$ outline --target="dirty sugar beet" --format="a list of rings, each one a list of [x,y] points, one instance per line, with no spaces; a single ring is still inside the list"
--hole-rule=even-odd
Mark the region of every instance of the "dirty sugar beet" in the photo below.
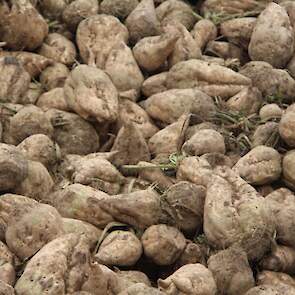
[[[295,62],[295,1],[245,0],[72,0],[3,0],[0,6],[0,295],[295,295]]]

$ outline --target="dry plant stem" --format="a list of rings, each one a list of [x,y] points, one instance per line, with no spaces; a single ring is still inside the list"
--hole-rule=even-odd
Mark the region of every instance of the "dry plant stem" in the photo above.
[[[122,165],[120,168],[124,170],[137,170],[137,171],[145,169],[166,169],[174,169],[176,168],[174,164],[156,164],[158,165],[149,166],[151,165],[146,166],[140,165],[142,166],[136,165]]]
[[[259,9],[261,10],[256,10],[250,11],[243,13],[232,14],[220,13],[209,13],[205,15],[206,20],[207,19],[210,19],[215,25],[219,25],[224,22],[230,20],[237,18],[250,17],[255,17],[259,15],[264,8]],[[196,14],[196,18],[198,15],[199,14]]]
[[[105,227],[96,245],[95,249],[93,253],[95,254],[97,253],[100,246],[103,241],[107,235],[108,231],[111,229],[119,227],[129,227],[129,225],[123,223],[117,222],[112,222],[105,226]]]
[[[4,103],[1,103],[0,101],[0,105],[2,109],[3,108],[13,113],[14,114],[18,113],[17,112],[15,109],[11,108]]]

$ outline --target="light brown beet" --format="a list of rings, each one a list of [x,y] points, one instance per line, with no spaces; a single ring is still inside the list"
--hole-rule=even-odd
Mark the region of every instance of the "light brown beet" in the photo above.
[[[165,62],[168,57],[173,51],[175,47],[176,42],[178,38],[178,35],[168,32],[159,36],[146,37],[137,42],[133,49],[133,53],[136,60],[139,65],[142,69],[146,71],[151,72],[158,70],[162,66],[163,66]]]
[[[106,193],[94,189],[88,186],[83,185],[79,184],[72,184],[63,189],[57,191],[46,197],[43,201],[53,206],[58,210],[62,217],[78,219],[89,223],[100,228],[104,227],[109,223],[113,221],[113,217],[100,205],[103,199],[108,199],[109,197]]]
[[[66,218],[62,218],[62,224],[63,232],[66,234],[77,234],[81,236],[83,235],[84,236],[88,239],[91,249],[94,249],[102,233],[102,230],[101,230],[89,223],[76,219]]]
[[[63,21],[71,32],[76,32],[76,30],[80,22],[89,17],[97,15],[97,14],[99,10],[99,5],[97,1],[93,0],[74,0],[66,6],[64,10],[62,12],[62,19]]]
[[[273,148],[265,146],[257,146],[239,160],[233,168],[233,170],[249,183],[255,185],[259,185],[272,183],[273,181],[278,180],[281,174],[282,168],[281,161],[281,157],[279,153]]]
[[[54,185],[53,179],[46,168],[42,163],[33,161],[28,161],[28,172],[27,176],[13,191],[18,194],[24,195],[36,199],[37,201],[41,201],[49,194],[50,194],[53,189]]]
[[[134,90],[139,91],[142,84],[144,80],[144,78],[135,60],[131,49],[123,42],[114,46],[110,52],[105,65],[105,69],[106,73],[110,76],[112,81],[116,87],[119,92],[129,91],[130,90]]]
[[[0,201],[0,239],[5,242],[5,234],[9,220],[13,219],[16,217],[26,214],[38,205],[38,202],[30,198],[18,195],[12,194],[5,194],[1,196]]]
[[[120,99],[119,102],[119,110],[117,123],[119,128],[123,127],[124,125],[125,124],[129,121],[136,125],[136,126],[140,131],[145,139],[149,139],[151,137],[156,133],[159,131],[158,127],[154,124],[149,116],[146,111],[137,104],[127,99]]]
[[[14,103],[19,103],[26,92],[29,88],[30,79],[30,75],[26,72],[24,68],[21,64],[16,58],[12,57],[2,57],[0,60],[0,69],[2,73],[0,80],[0,98],[1,102]]]
[[[256,281],[257,281],[257,285],[275,285],[284,284],[289,285],[293,287],[295,287],[295,282],[293,278],[287,274],[285,273],[269,271],[262,271],[262,272],[258,274]]]
[[[107,235],[102,242],[95,256],[95,260],[105,265],[114,266],[133,266],[139,259],[143,252],[141,243],[134,233],[128,231],[124,231],[116,230]]]
[[[158,93],[163,92],[167,90],[166,83],[168,72],[164,72],[151,76],[144,81],[141,89],[143,94],[147,97],[151,96]]]
[[[191,182],[197,185],[200,185],[206,187],[211,178],[213,173],[212,168],[208,161],[206,159],[199,157],[186,157],[181,161],[177,170],[177,179]]]
[[[206,54],[212,54],[215,56],[225,59],[225,60],[230,59],[237,59],[242,64],[249,60],[247,54],[243,49],[236,45],[229,42],[221,41],[211,41],[207,43],[206,50],[205,49]]]
[[[197,19],[192,9],[188,4],[178,0],[166,0],[160,5],[156,8],[156,13],[157,17],[163,26],[176,22],[178,22],[185,26],[188,30],[192,29]]]
[[[70,65],[74,63],[76,58],[77,53],[76,50],[75,45],[69,40],[60,34],[56,33],[52,33],[47,36],[42,45],[39,51],[39,54],[44,56],[55,61],[55,62],[62,63],[66,65]]]
[[[113,163],[118,166],[126,164],[136,164],[140,161],[149,161],[151,157],[150,154],[149,148],[141,132],[133,122],[126,122],[119,132],[112,147],[111,151],[117,152],[118,153],[114,156]]]
[[[139,99],[140,95],[140,90],[138,89],[139,90],[134,89],[130,89],[126,91],[123,91],[119,92],[119,98],[126,99],[128,99],[132,101],[137,101]]]
[[[217,295],[217,288],[211,271],[204,266],[200,264],[187,264],[179,269],[170,276],[164,280],[160,279],[159,278],[158,283],[159,289],[166,293],[168,295],[172,295],[176,293],[192,294]]]
[[[282,272],[284,272],[292,275],[293,274],[295,273],[295,251],[293,248],[285,246],[277,245],[273,247],[272,251],[261,260],[260,265],[263,269],[268,270]]]
[[[271,208],[275,223],[276,227],[277,236],[276,238],[279,243],[292,247],[294,244],[294,235],[293,231],[295,222],[294,216],[295,206],[295,197],[293,193],[289,190],[285,188],[275,190],[266,196],[266,201]]]
[[[38,83],[34,82],[31,82],[28,89],[24,95],[19,102],[20,103],[24,105],[31,104],[36,104],[37,101],[40,96],[43,92],[42,85]]]
[[[168,124],[174,123],[178,119],[185,113],[191,113],[197,116],[200,121],[204,120],[208,120],[214,113],[216,108],[213,102],[212,98],[203,92],[196,89],[190,88],[192,89],[173,89],[169,90],[150,96],[144,103],[144,107],[149,115],[154,119],[162,122]]]
[[[0,103],[1,119],[1,127],[2,125],[1,132],[2,133],[1,136],[2,140],[4,143],[8,143],[13,141],[10,135],[9,129],[10,125],[10,121],[12,117],[24,107],[25,106],[21,104],[3,103],[1,105]]]
[[[294,170],[295,168],[294,163],[294,159],[295,151],[293,150],[289,150],[284,156],[282,164],[283,174],[283,180],[287,186],[288,187],[290,187],[293,191],[295,187]]]
[[[141,283],[137,283],[129,287],[118,294],[119,295],[139,295],[137,294],[144,295],[163,295],[166,294],[162,292],[155,288],[144,285],[146,284]]]
[[[266,121],[273,118],[281,118],[282,114],[283,114],[283,110],[278,106],[280,105],[273,103],[269,103],[271,104],[267,104],[261,107],[259,111],[259,115],[261,119],[261,120]]]
[[[6,283],[7,284],[13,286],[15,282],[16,276],[14,265],[15,265],[15,257],[13,253],[8,249],[7,245],[0,241],[0,282]],[[0,288],[0,295],[1,293],[1,286]]]
[[[208,263],[208,269],[212,272],[218,288],[219,294],[229,294],[227,295],[244,294],[250,289],[256,285],[254,280],[253,273],[248,262],[247,256],[245,252],[240,248],[229,248],[229,249],[221,251],[214,255],[210,256]]]
[[[101,269],[105,280],[107,285],[107,292],[111,294],[117,294],[122,291],[122,290],[124,286],[124,282],[122,283],[120,279],[115,272],[110,269],[104,265],[102,264],[98,265]]]
[[[187,155],[192,156],[199,156],[208,153],[219,153],[224,154],[226,150],[225,148],[225,144],[223,136],[218,132],[212,129],[203,129],[205,130],[200,130],[195,133],[191,138],[184,143],[182,147],[182,151]]]
[[[103,0],[100,4],[100,11],[105,14],[109,14],[114,16],[120,19],[120,20],[124,20],[136,7],[139,3],[139,1],[137,0]]]
[[[120,282],[120,285],[122,285],[122,290],[124,290],[133,285],[138,283],[142,283],[146,285],[147,286],[151,286],[151,283],[148,277],[144,273],[139,271],[135,271],[131,270],[131,271],[118,270],[117,269],[116,274]]]
[[[14,116],[10,118],[8,127],[6,131],[6,135],[7,137],[6,142],[12,144],[16,145],[20,143],[29,136],[36,134],[42,134],[46,135],[51,138],[52,138],[54,130],[52,124],[41,109],[33,105],[27,105],[20,109]]]
[[[294,116],[295,110],[295,104],[293,104],[289,106],[283,114],[279,124],[279,133],[282,139],[291,147],[295,147],[295,135],[293,126],[295,126]]]
[[[119,221],[139,228],[144,229],[152,225],[159,223],[163,215],[161,208],[160,196],[150,188],[146,190],[141,190],[130,193],[122,194],[114,196],[111,196],[100,201],[100,207],[106,212],[111,215],[115,219]]]
[[[55,208],[51,206],[43,204],[39,204],[29,211],[22,214],[16,214],[12,216],[9,219],[5,235],[6,242],[9,248],[22,260],[28,259],[49,242],[62,235],[63,233],[61,216],[60,216]]]
[[[195,41],[196,46],[202,50],[204,49],[209,41],[214,40],[217,36],[217,29],[213,22],[207,19],[202,19],[195,24],[194,28],[190,32],[193,37]]]
[[[35,53],[23,51],[0,51],[0,57],[15,57],[23,66],[26,71],[30,74],[32,78],[39,76],[42,71],[48,67],[46,66],[52,65],[53,61],[41,55]]]
[[[124,177],[120,173],[108,160],[98,156],[88,157],[90,156],[80,157],[77,159],[71,159],[71,154],[70,156],[65,157],[62,166],[63,172],[62,170],[63,175],[67,177],[75,183],[79,183],[85,185],[98,189],[112,195],[119,193],[121,185],[124,183]]]
[[[116,18],[112,16],[108,15],[101,14],[99,15],[95,15],[85,19],[86,20],[81,21],[77,29],[76,38],[76,42],[79,49],[80,55],[85,64],[91,65],[95,65],[99,68],[103,69],[105,65],[107,57],[114,46],[123,42],[127,43],[129,35],[127,28]]]
[[[175,23],[175,24],[170,25],[175,28],[177,33],[179,37],[175,44],[174,49],[170,56],[169,57],[169,67],[173,66],[179,62],[188,60],[193,59],[200,59],[202,55],[202,53],[200,47],[196,46],[194,38],[186,28],[185,26],[179,23]]]
[[[167,203],[174,217],[177,227],[184,232],[188,233],[192,233],[196,234],[201,230],[203,223],[204,204],[205,200],[206,191],[205,187],[198,185],[185,181],[181,181],[171,186],[164,194],[164,199]]]
[[[72,293],[76,291],[87,291],[94,292],[95,295],[100,295],[107,294],[107,284],[104,278],[102,271],[98,265],[91,263],[89,249],[86,240],[74,234],[68,234],[52,241],[45,246],[30,260],[15,287],[16,292],[21,295],[27,295],[33,292],[41,294],[46,291],[48,294],[63,295],[65,292]],[[51,280],[52,283],[48,285]]]
[[[241,46],[245,49],[247,50],[249,45],[252,33],[257,20],[255,17],[243,17],[239,18],[235,18],[221,23],[220,28],[221,34],[226,37],[227,37],[228,40],[234,44]]]
[[[44,16],[51,20],[53,20],[58,19],[61,15],[63,11],[66,7],[67,5],[67,1],[65,0],[61,0],[55,1],[57,0],[52,0],[46,1],[42,0],[38,2],[38,7]]]
[[[27,159],[33,161],[37,161],[41,163],[49,169],[58,161],[58,148],[51,139],[47,136],[43,134],[34,134],[36,135],[29,136],[18,145],[17,148],[24,156]]]
[[[294,295],[295,293],[295,288],[293,288],[287,285],[283,284],[277,285],[270,284],[268,285],[263,285],[252,288],[244,295],[285,295],[283,294]]]
[[[243,66],[240,71],[241,74],[251,79],[254,86],[258,88],[264,97],[281,96],[284,100],[288,101],[292,101],[294,97],[295,84],[295,80],[291,77],[287,71],[279,69],[275,69],[269,64],[265,62],[261,61],[252,61]]]
[[[26,0],[27,1],[14,0],[10,5],[6,2],[1,3],[0,10],[1,21],[0,22],[1,29],[0,30],[0,37],[2,41],[6,42],[7,47],[13,50],[21,50],[25,49],[29,50],[33,50],[40,46],[48,33],[48,26],[46,22],[43,18],[33,6],[30,1]]]
[[[277,137],[278,133],[279,124],[275,122],[270,121],[258,126],[255,130],[252,137],[252,148],[262,145],[270,146],[273,145],[276,140],[276,135]]]
[[[72,71],[66,80],[64,88],[64,93],[66,101],[69,107],[82,117],[82,118],[90,120],[96,120],[99,122],[113,121],[117,118],[118,106],[118,93],[110,78],[101,70],[91,66],[83,65],[79,65]]]
[[[184,125],[187,119],[187,115],[183,115],[175,122],[162,129],[156,133],[149,139],[148,144],[149,149],[151,154],[157,156],[163,156],[168,159],[171,154],[178,152],[179,148],[181,142],[180,142],[183,132]]]
[[[28,163],[24,156],[13,146],[2,143],[1,142],[0,147],[0,191],[5,191],[13,189],[19,185],[28,175]]]
[[[209,163],[212,168],[213,169],[219,166],[227,166],[231,168],[233,166],[233,162],[231,158],[229,156],[219,153],[212,152],[214,153],[209,153],[203,154],[200,158],[205,160]]]
[[[54,139],[58,144],[60,148],[63,155],[68,154],[74,154],[83,155],[98,151],[99,145],[99,136],[93,126],[82,118],[75,114],[55,109],[51,109],[46,112],[46,116],[49,118],[51,122],[54,127]],[[84,142],[88,142],[87,146]]]
[[[50,91],[50,90],[55,88],[60,87],[60,88],[64,86],[66,80],[70,73],[69,69],[63,64],[59,63],[52,64],[54,65],[48,67],[41,73],[40,78],[40,82],[45,90]]]
[[[0,281],[0,295],[15,295],[14,289],[13,288],[11,285],[4,283],[6,282]]]
[[[245,115],[250,115],[258,112],[263,102],[261,93],[258,88],[254,87],[246,87],[243,89],[238,93],[227,101],[226,104],[229,109],[233,111],[237,111],[242,113]]]
[[[266,8],[259,16],[254,28],[249,46],[249,54],[252,60],[269,62],[273,67],[280,68],[284,68],[293,55],[294,47],[294,33],[286,10],[282,7],[275,3],[271,3]]]
[[[130,39],[131,43],[135,44],[140,40],[145,37],[158,35],[160,31],[160,24],[157,18],[155,10],[154,1],[152,0],[143,0],[136,6],[134,10],[130,13],[125,22],[125,24],[130,34]]]
[[[295,57],[293,56],[290,60],[287,66],[287,69],[289,73],[292,77],[293,78],[295,78]]]
[[[43,110],[46,111],[50,109],[55,109],[63,111],[69,111],[69,108],[66,102],[64,95],[64,91],[62,87],[57,87],[59,88],[54,88],[47,92],[45,92],[39,96],[38,101],[37,99],[36,106],[37,106]]]
[[[196,124],[188,127],[186,131],[185,138],[187,140],[188,140],[197,132],[201,130],[208,129],[212,129],[216,131],[220,130],[219,129],[219,127],[213,123],[209,122],[204,122],[202,123]]]
[[[211,96],[220,96],[223,98],[228,98],[238,93],[242,88],[251,84],[251,80],[248,78],[225,67],[213,63],[211,64],[207,62],[199,60],[190,60],[188,61],[180,62],[172,67],[168,73],[167,82],[167,88],[171,89],[176,88],[192,88],[196,87]]]
[[[230,1],[224,0],[207,0],[203,3],[202,7],[202,11],[204,15],[206,12],[216,13],[230,14],[239,14],[255,10],[261,8],[265,7],[271,0],[262,0],[258,2],[254,2],[247,0],[237,0],[239,1],[234,0],[229,2]]]
[[[184,250],[186,243],[185,239],[183,235],[180,231],[173,227],[168,226],[163,224],[158,224],[150,226],[144,233],[141,239],[145,255],[153,261],[157,265],[170,265],[174,263],[179,257]]]
[[[248,184],[229,168],[224,166],[216,168],[207,188],[206,200],[204,210],[204,230],[206,237],[211,245],[219,249],[223,249],[237,243],[245,250],[250,260],[255,260],[261,258],[269,250],[271,243],[272,235],[274,231],[275,227],[274,221],[271,214],[271,210],[264,199],[259,195],[253,187]],[[223,220],[222,224],[218,220]],[[223,239],[219,238],[223,235]],[[229,232],[228,228],[232,229]]]
[[[195,264],[199,263],[204,265],[205,267],[206,265],[206,259],[205,254],[202,248],[203,247],[198,244],[187,240],[187,243],[185,248],[178,260],[177,260],[175,264],[177,268],[177,269],[185,265],[190,264]]]
[[[279,1],[279,5],[283,7],[287,12],[290,20],[291,25],[292,25],[294,31],[295,17],[295,12],[294,7],[295,9],[294,3],[293,1],[285,0],[281,1]]]

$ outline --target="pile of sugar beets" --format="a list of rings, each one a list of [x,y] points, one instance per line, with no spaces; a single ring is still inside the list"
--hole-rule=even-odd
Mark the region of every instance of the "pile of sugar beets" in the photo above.
[[[0,5],[0,285],[0,295],[286,295],[295,295],[295,1],[243,0],[207,0],[201,1],[165,0],[1,0]]]

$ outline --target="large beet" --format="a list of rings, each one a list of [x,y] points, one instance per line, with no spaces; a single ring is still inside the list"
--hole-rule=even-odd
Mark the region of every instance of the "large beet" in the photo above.
[[[105,65],[107,57],[114,46],[119,44],[122,42],[127,42],[129,36],[127,28],[116,18],[112,16],[108,15],[100,14],[102,15],[95,15],[85,19],[79,25],[77,31],[77,44],[83,61],[87,64],[95,65],[100,68],[103,69]]]
[[[215,168],[215,174],[211,179],[208,186],[205,204],[204,221],[204,229],[206,236],[211,244],[215,247],[219,249],[227,248],[232,245],[238,243],[246,252],[250,260],[261,258],[269,249],[275,226],[270,209],[265,200],[257,193],[255,189],[248,184],[243,180],[228,167]]]
[[[1,143],[0,146],[0,190],[3,191],[10,190],[16,187],[27,177],[28,173],[28,163],[24,156],[13,146]]]
[[[25,49],[30,50],[34,50],[42,44],[43,40],[48,34],[48,26],[46,22],[43,18],[33,6],[30,1],[26,0],[15,0],[11,2],[3,1],[0,6],[0,37],[2,41],[6,42],[8,48],[15,50],[21,50]]]
[[[90,120],[96,119],[98,122],[113,121],[116,119],[118,110],[118,95],[115,87],[110,79],[102,70],[86,65],[79,65],[70,74],[65,83],[64,90],[65,98],[69,107],[81,116],[82,118]]]
[[[100,295],[107,294],[107,285],[101,270],[97,264],[91,264],[89,248],[84,238],[74,234],[69,234],[54,240],[41,249],[30,261],[27,265],[21,277],[18,281],[15,287],[17,293],[21,295],[28,295],[33,293],[40,294],[44,292],[54,295],[63,295],[65,292],[72,293],[76,291],[95,291],[94,295]]]
[[[271,2],[267,7],[259,16],[254,28],[249,46],[249,54],[252,60],[269,62],[272,66],[279,68],[283,68],[292,57],[294,49],[294,33],[287,13],[285,9],[277,4]]]

